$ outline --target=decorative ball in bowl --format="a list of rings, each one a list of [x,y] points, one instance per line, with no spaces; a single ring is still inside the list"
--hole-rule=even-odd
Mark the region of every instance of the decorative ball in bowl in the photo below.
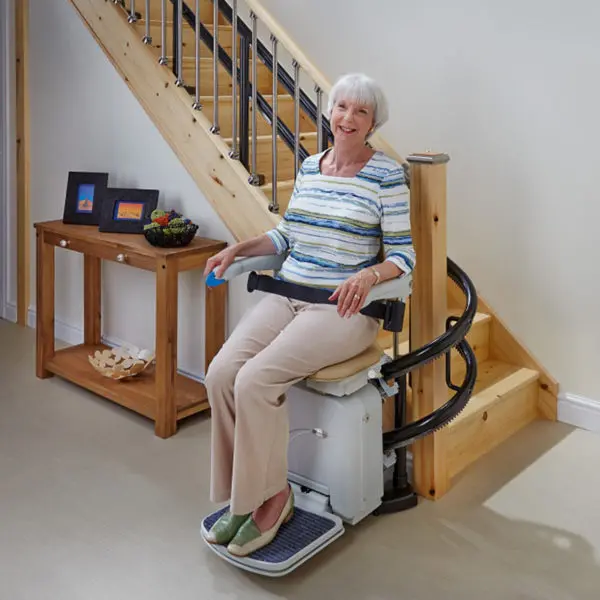
[[[151,213],[151,223],[144,226],[144,235],[147,241],[153,246],[169,248],[172,247],[180,247],[188,245],[194,238],[198,229],[197,225],[174,210],[167,211],[156,209]]]
[[[143,372],[153,361],[155,357],[153,353],[148,350],[144,350],[134,347],[119,347],[111,349],[98,350],[92,355],[88,357],[89,362],[99,373],[108,378],[118,380],[136,376]]]

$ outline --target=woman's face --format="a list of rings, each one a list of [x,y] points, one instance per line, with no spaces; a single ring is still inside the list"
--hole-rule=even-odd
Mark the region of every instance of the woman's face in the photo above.
[[[330,120],[333,134],[336,142],[349,143],[364,144],[368,134],[374,123],[374,112],[371,106],[342,98],[336,102],[332,110],[332,114]]]

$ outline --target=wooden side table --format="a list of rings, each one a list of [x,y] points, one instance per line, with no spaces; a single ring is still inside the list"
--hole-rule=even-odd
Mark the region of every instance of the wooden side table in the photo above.
[[[57,375],[153,420],[157,437],[167,438],[175,434],[179,420],[209,408],[206,390],[203,384],[177,373],[178,272],[203,268],[208,258],[227,246],[225,242],[197,237],[187,247],[167,249],[153,247],[140,235],[99,233],[97,226],[65,225],[59,220],[35,224],[37,244],[37,334],[36,375],[41,378]],[[138,376],[119,381],[109,379],[96,372],[87,360],[97,349],[108,348],[101,341],[101,260],[113,261],[156,272],[156,363]],[[54,315],[55,311],[55,246],[80,253],[84,255],[84,343],[55,351]],[[224,342],[227,284],[206,289],[205,320],[205,370]]]

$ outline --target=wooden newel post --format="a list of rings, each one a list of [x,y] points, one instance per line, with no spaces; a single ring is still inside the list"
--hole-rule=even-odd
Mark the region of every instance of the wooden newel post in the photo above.
[[[410,349],[416,349],[433,340],[445,331],[445,323],[447,316],[447,232],[446,209],[446,166],[449,158],[446,154],[414,154],[407,158],[410,165],[411,211],[411,222],[416,258],[410,307]],[[443,496],[449,485],[442,435],[438,431],[413,444],[414,489],[420,496],[435,498]],[[414,421],[439,407],[447,400],[448,392],[445,381],[445,363],[443,357],[412,373],[412,416]]]

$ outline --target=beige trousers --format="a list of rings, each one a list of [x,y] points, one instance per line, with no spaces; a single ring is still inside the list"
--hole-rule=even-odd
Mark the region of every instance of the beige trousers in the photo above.
[[[247,514],[259,507],[263,502],[285,488],[287,480],[287,456],[289,429],[285,393],[294,384],[322,368],[348,359],[361,352],[376,340],[379,324],[376,319],[359,314],[348,318],[340,318],[334,305],[311,304],[288,299],[277,295],[266,295],[239,324],[210,364],[205,381],[212,411],[211,472],[211,501],[218,503],[230,500],[230,509],[235,514]]]

